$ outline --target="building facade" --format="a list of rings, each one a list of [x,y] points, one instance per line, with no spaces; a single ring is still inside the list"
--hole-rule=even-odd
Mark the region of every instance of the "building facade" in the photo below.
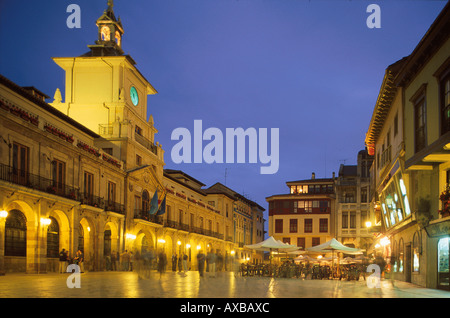
[[[449,183],[450,158],[449,154],[450,134],[448,127],[450,86],[450,7],[448,3],[420,42],[409,56],[388,67],[366,137],[366,146],[375,153],[376,162],[373,169],[376,187],[373,205],[382,223],[380,239],[385,243],[378,245],[389,261],[395,278],[427,287],[449,289],[449,231],[448,202],[445,191]]]
[[[136,256],[150,250],[156,253],[164,251],[169,259],[173,255],[189,254],[190,269],[196,269],[196,256],[199,251],[214,251],[225,262],[231,256],[243,261],[256,255],[249,253],[237,253],[243,248],[240,243],[253,244],[263,240],[263,209],[250,200],[246,200],[246,221],[237,223],[235,209],[240,208],[243,200],[235,195],[206,192],[201,182],[178,170],[164,169],[164,150],[155,139],[156,130],[152,116],[148,114],[147,97],[158,92],[139,71],[134,60],[122,50],[123,26],[114,14],[111,4],[97,21],[98,39],[94,45],[89,45],[89,52],[78,57],[59,57],[52,60],[65,71],[65,96],[57,89],[52,103],[45,103],[47,96],[32,87],[21,87],[4,77],[0,76],[0,169],[0,271],[18,271],[32,273],[41,273],[58,270],[59,251],[65,248],[72,257],[79,249],[84,253],[86,270],[105,270],[107,256],[117,252],[132,251]],[[155,198],[159,210],[153,210]]]
[[[335,189],[335,177],[331,178],[315,178],[314,172],[311,179],[285,182],[289,189],[289,193],[269,196],[265,199],[269,204],[269,235],[280,241],[304,248],[315,246],[326,242],[335,236],[335,229],[333,225],[335,221],[335,202],[336,198]]]
[[[370,219],[370,202],[369,198],[370,190],[370,169],[373,160],[373,156],[369,156],[366,150],[361,150],[358,154],[357,161],[357,165],[345,165],[341,164],[336,182],[336,218],[335,227],[336,239],[345,245],[350,247],[354,247],[366,250],[372,245],[372,234],[367,223]]]

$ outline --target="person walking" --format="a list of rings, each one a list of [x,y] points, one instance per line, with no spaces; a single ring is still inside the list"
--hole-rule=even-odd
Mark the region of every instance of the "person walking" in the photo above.
[[[112,271],[116,271],[117,270],[116,263],[116,253],[114,250],[111,254],[111,269]]]
[[[161,251],[158,258],[158,270],[160,274],[160,280],[162,276],[162,275],[165,271],[166,266],[167,262],[167,258],[165,253],[163,252],[165,251]]]
[[[208,254],[207,258],[208,262],[209,273],[209,277],[215,277],[216,267],[216,256],[214,252],[210,251]]]
[[[66,272],[67,264],[68,254],[67,256],[67,251],[63,248],[59,255],[59,273],[64,273]]]
[[[75,261],[76,259],[76,264],[78,265],[80,269],[80,273],[84,273],[84,255],[81,250],[78,250],[76,254]]]
[[[187,276],[187,274],[186,274],[188,269],[187,266],[188,257],[184,252],[183,255],[182,264],[183,266],[184,276]]]
[[[177,255],[174,253],[172,256],[172,271],[176,272],[174,271],[176,271],[177,261]]]
[[[205,259],[206,259],[205,255],[204,255],[202,250],[201,249],[197,255],[198,266],[198,270],[201,278],[202,276],[203,278],[203,274],[205,265]]]
[[[135,256],[134,255],[132,251],[131,251],[129,255],[130,262],[130,266],[129,270],[132,271],[133,271],[133,265]]]

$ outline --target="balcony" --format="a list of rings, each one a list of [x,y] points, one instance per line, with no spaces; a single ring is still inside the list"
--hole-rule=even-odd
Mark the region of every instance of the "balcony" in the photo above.
[[[156,155],[157,155],[157,146],[152,142],[143,136],[137,133],[135,133],[135,138],[137,142],[149,150]]]
[[[35,190],[81,202],[83,204],[95,207],[122,214],[124,214],[125,210],[123,205],[115,202],[109,202],[105,203],[104,199],[96,196],[84,193],[80,193],[78,189],[63,183],[56,182],[53,180],[18,169],[6,165],[0,164],[0,180],[13,183],[19,185]]]
[[[32,189],[74,200],[79,201],[80,195],[78,189],[75,188],[62,183],[57,182],[51,179],[46,178],[39,175],[32,174],[25,170],[21,170],[13,167],[2,164],[0,164],[0,180],[1,180],[26,187]]]
[[[143,220],[157,224],[163,225],[163,216],[152,215],[147,211],[145,211],[141,209],[135,209],[134,215],[134,219],[139,219]]]

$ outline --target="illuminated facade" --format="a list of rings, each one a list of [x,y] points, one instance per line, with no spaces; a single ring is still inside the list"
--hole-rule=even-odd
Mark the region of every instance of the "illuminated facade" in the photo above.
[[[448,3],[415,49],[409,56],[388,67],[383,82],[366,138],[366,145],[376,155],[373,171],[376,188],[373,204],[374,209],[382,223],[382,229],[380,237],[385,242],[374,247],[376,251],[383,252],[390,262],[395,278],[427,287],[449,289],[449,231],[450,219],[447,215],[448,198],[441,196],[450,181],[450,133],[449,129],[450,63],[450,40],[449,36],[450,24],[450,7]]]
[[[266,198],[266,200],[269,204],[269,235],[280,241],[304,248],[315,246],[326,242],[335,236],[335,228],[333,225],[335,221],[335,178],[315,178],[314,172],[311,179],[292,181],[286,183],[291,193],[274,195]]]
[[[367,250],[372,243],[372,234],[367,224],[370,218],[370,202],[369,198],[370,192],[370,169],[373,160],[373,156],[369,156],[366,150],[361,150],[358,154],[357,161],[357,165],[345,165],[341,164],[336,182],[336,214],[335,231],[337,240],[341,242],[346,246],[359,248]]]
[[[105,270],[107,256],[127,250],[139,254],[150,250],[156,252],[164,251],[169,260],[173,254],[187,253],[190,258],[190,269],[197,269],[196,256],[199,250],[216,252],[225,264],[231,255],[242,261],[260,256],[249,252],[244,253],[240,243],[253,244],[263,240],[263,209],[250,200],[245,201],[250,207],[243,237],[239,236],[240,231],[236,224],[234,210],[243,200],[235,195],[205,191],[204,184],[180,171],[164,169],[164,150],[155,140],[156,130],[152,116],[147,113],[147,97],[158,92],[139,71],[134,60],[122,50],[123,26],[113,13],[112,2],[108,2],[108,8],[97,21],[98,39],[94,45],[89,45],[89,52],[79,57],[57,57],[52,60],[65,71],[65,97],[57,88],[52,104],[45,103],[46,96],[34,88],[24,88],[0,76],[0,271],[18,271],[32,273],[41,273],[58,270],[58,253],[64,248],[73,256],[78,249],[84,252],[86,270]],[[153,214],[151,207],[154,196],[160,205],[165,202],[166,208]],[[255,219],[262,223],[256,226]]]

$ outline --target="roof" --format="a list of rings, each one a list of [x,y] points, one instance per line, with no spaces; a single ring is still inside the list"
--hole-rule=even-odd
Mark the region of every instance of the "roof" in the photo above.
[[[256,206],[258,208],[263,211],[265,211],[266,210],[257,203],[247,198],[233,190],[224,185],[219,182],[218,182],[204,191],[208,194],[222,194],[226,195],[232,199],[236,200],[237,199],[241,200],[252,206]]]
[[[339,176],[357,176],[357,165],[345,165],[341,164],[339,171]]]
[[[334,179],[332,178],[315,178],[313,179],[306,179],[302,180],[290,181],[286,182],[287,185],[291,185],[299,183],[334,183]]]
[[[427,62],[440,48],[450,36],[450,1],[449,1],[432,24],[410,55],[407,61],[402,66],[396,78],[395,83],[402,86],[407,85],[412,78],[419,72]]]
[[[16,93],[27,99],[45,111],[50,113],[74,127],[94,138],[99,138],[101,136],[91,130],[55,108],[44,101],[35,96],[26,89],[16,84],[2,75],[0,73],[0,83],[7,87]]]
[[[397,87],[394,82],[394,80],[399,70],[402,66],[407,61],[408,57],[404,57],[404,58],[390,65],[386,68],[385,73],[378,97],[376,102],[367,133],[366,134],[365,142],[368,147],[372,147],[375,145],[390,109],[398,88]]]

